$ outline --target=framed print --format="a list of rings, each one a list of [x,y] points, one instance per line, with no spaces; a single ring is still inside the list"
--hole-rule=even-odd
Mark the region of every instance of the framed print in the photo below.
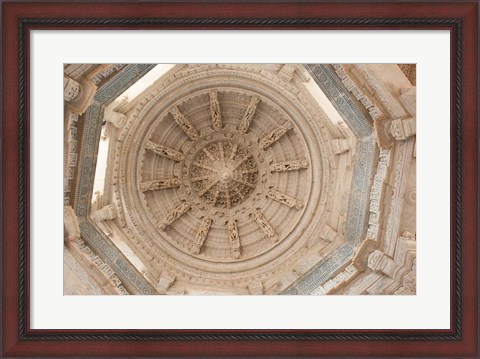
[[[335,3],[245,3],[143,3],[9,2],[3,4],[2,165],[2,355],[6,357],[39,356],[429,356],[478,357],[478,197],[478,127],[478,1],[456,3]]]

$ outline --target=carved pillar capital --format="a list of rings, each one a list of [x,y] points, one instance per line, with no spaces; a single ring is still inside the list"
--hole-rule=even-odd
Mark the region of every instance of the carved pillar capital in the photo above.
[[[335,154],[341,154],[350,150],[351,148],[349,141],[346,139],[336,139],[331,141],[333,149],[333,150]]]
[[[304,69],[298,65],[288,64],[284,64],[281,68],[278,73],[278,76],[284,81],[288,83],[292,80],[294,73],[298,73],[297,74],[303,82],[305,82],[309,81],[309,77],[306,73]]]
[[[125,114],[118,112],[115,111],[111,109],[107,108],[105,111],[104,115],[104,119],[107,123],[111,123],[114,127],[118,128],[122,128],[126,123],[127,118]]]
[[[64,206],[64,240],[70,242],[76,240],[80,238],[80,230],[76,214],[71,206]]]
[[[388,256],[383,252],[379,250],[375,250],[374,252],[369,255],[367,264],[369,268],[375,271],[381,272],[392,278],[398,266],[393,259]]]
[[[172,285],[175,280],[175,275],[172,274],[167,272],[162,272],[162,273],[159,280],[157,290],[160,294],[166,294],[167,291]]]
[[[264,289],[262,281],[258,280],[257,281],[251,282],[248,286],[248,287],[250,294],[255,295],[260,295],[264,294]]]
[[[64,76],[64,100],[67,101],[69,109],[74,113],[79,115],[83,114],[92,102],[97,89],[96,85],[92,82],[84,78],[81,78],[77,81],[76,81]]]
[[[407,110],[411,116],[416,117],[416,86],[411,86],[413,87],[406,87],[401,89],[401,93],[400,98],[399,96],[401,102]]]
[[[411,136],[416,134],[416,118],[408,118],[406,119],[396,119],[391,122],[389,131],[392,136],[397,140],[404,140]]]
[[[64,96],[64,100],[66,101],[70,101],[76,98],[78,95],[80,91],[80,84],[76,81],[66,76],[64,76],[63,82]]]
[[[369,255],[377,248],[378,248],[379,244],[376,240],[370,239],[366,239],[357,247],[356,247],[354,255],[352,259],[352,263],[356,269],[360,272],[365,271],[368,267],[368,263],[367,265]]]
[[[406,140],[408,138],[416,134],[416,119],[413,117],[408,117],[404,119],[387,119],[381,118],[374,121],[374,128],[377,141],[378,144],[381,149],[390,149],[396,141]]]
[[[111,204],[106,206],[102,208],[91,213],[91,218],[95,221],[97,222],[107,220],[111,220],[117,217],[117,211],[115,205]]]
[[[331,227],[327,225],[325,225],[320,232],[320,236],[321,238],[330,242],[334,241],[337,238],[338,234],[336,230],[335,230]]]

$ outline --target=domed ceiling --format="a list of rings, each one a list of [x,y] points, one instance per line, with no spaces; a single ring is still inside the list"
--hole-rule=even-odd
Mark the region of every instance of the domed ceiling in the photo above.
[[[352,270],[348,265],[368,231],[375,231],[371,217],[376,211],[369,199],[373,177],[382,179],[382,160],[388,154],[377,149],[370,116],[375,109],[361,106],[347,91],[330,65],[255,65],[211,64],[207,65],[174,65],[131,97],[121,93],[140,80],[139,65],[131,65],[97,93],[93,104],[86,112],[81,164],[79,168],[75,211],[80,218],[82,237],[93,250],[104,254],[108,264],[131,293],[152,294],[307,294],[329,279]],[[102,177],[100,190],[93,194],[93,203],[85,201],[92,192],[96,156],[97,179]],[[105,168],[99,162],[103,155]],[[103,121],[99,128],[98,115]]]
[[[314,251],[317,243],[311,238],[325,227],[333,207],[336,182],[336,161],[329,142],[333,138],[327,127],[332,125],[306,90],[299,96],[299,89],[274,77],[259,66],[227,66],[210,65],[192,67],[174,73],[153,86],[132,111],[125,124],[117,133],[114,167],[109,165],[107,177],[112,176],[115,202],[120,226],[126,229],[126,236],[140,247],[139,257],[154,258],[148,262],[151,271],[167,272],[169,277],[176,277],[172,287],[188,291],[196,286],[212,286],[209,291],[224,290],[246,291],[249,285],[273,278],[280,279],[281,273],[295,265],[302,266],[302,257],[307,250]],[[337,187],[350,184],[339,182]],[[281,281],[282,288],[289,284]]]

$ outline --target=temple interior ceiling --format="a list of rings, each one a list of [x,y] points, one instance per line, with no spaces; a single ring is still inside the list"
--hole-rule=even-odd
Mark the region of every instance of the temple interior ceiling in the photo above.
[[[409,294],[404,279],[410,280],[415,269],[415,118],[413,111],[415,70],[411,65],[267,65],[243,64],[169,65],[64,65],[65,133],[65,294],[246,294]]]

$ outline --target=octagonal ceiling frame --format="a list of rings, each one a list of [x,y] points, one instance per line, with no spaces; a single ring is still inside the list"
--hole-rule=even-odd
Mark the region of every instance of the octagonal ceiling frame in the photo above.
[[[355,247],[364,240],[367,230],[370,190],[374,174],[374,168],[373,164],[378,158],[379,151],[374,137],[372,119],[365,112],[361,105],[344,85],[331,65],[325,64],[309,64],[304,66],[313,79],[330,101],[353,133],[357,137],[356,156],[353,173],[346,223],[346,243],[324,259],[301,279],[285,290],[282,294],[294,294],[307,295],[311,294],[319,287],[327,281],[332,274],[348,266],[353,255]]]
[[[147,295],[156,294],[156,291],[126,258],[123,254],[98,227],[89,217],[98,150],[104,107],[116,98],[130,86],[152,69],[156,65],[148,64],[130,64],[123,69],[104,85],[100,87],[94,97],[93,102],[87,110],[84,116],[84,128],[78,166],[78,179],[73,206],[78,218],[82,239],[105,263],[109,265],[121,281],[124,286],[130,293]]]
[[[88,110],[85,119],[90,126],[85,126],[84,136],[81,143],[88,146],[82,146],[82,154],[79,166],[81,174],[76,193],[75,209],[79,216],[82,235],[92,247],[114,270],[130,291],[143,294],[152,294],[157,293],[151,286],[125,258],[96,225],[91,222],[87,217],[89,211],[92,188],[85,190],[85,185],[92,184],[96,159],[96,152],[101,126],[99,127],[102,106],[110,102],[124,90],[151,69],[155,65],[131,65],[117,75],[98,91],[93,104]],[[370,185],[373,174],[373,162],[378,153],[372,133],[372,127],[355,102],[352,96],[329,65],[308,65],[307,69],[312,75],[315,81],[327,96],[353,132],[358,137],[357,148],[357,155],[352,184],[359,183],[358,178],[363,179],[363,184]],[[366,221],[356,221],[364,226],[353,225],[352,216],[354,203],[362,203],[362,214],[367,215],[369,203],[368,199],[370,190],[360,192],[366,195],[367,201],[350,197],[349,203],[347,233],[348,243],[326,258],[315,268],[292,287],[285,291],[284,294],[310,294],[336,271],[340,268],[346,266],[353,253],[354,246],[363,240],[366,229]],[[317,66],[323,74],[329,76],[315,76],[312,66]],[[90,179],[85,181],[84,171],[89,171]],[[335,97],[334,89],[341,89],[340,96]],[[370,160],[366,162],[358,159],[365,158],[365,153]],[[136,67],[147,66],[142,69]]]

